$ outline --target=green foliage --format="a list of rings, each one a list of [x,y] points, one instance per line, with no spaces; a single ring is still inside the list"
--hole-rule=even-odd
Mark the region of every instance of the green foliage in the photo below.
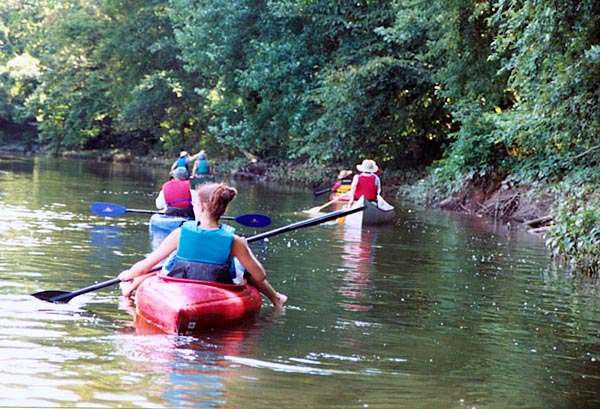
[[[28,145],[35,141],[36,130],[33,125],[35,121],[23,106],[39,84],[41,73],[39,65],[39,60],[35,57],[38,44],[36,37],[40,30],[40,24],[43,20],[47,12],[47,7],[55,2],[42,0],[37,5],[12,1],[5,1],[0,4],[0,140],[15,141]]]
[[[233,160],[246,150],[274,163],[290,160],[317,169],[349,166],[369,155],[387,170],[430,168],[430,175],[412,190],[432,202],[460,192],[467,186],[491,180],[512,186],[556,186],[557,197],[575,195],[574,185],[593,192],[598,183],[600,119],[600,3],[595,0],[545,2],[537,0],[442,0],[438,1],[396,0],[321,1],[313,0],[42,0],[35,2],[12,0],[0,3],[0,125],[18,135],[36,117],[40,140],[58,152],[65,149],[134,149],[139,153],[207,149]],[[587,201],[585,207],[560,209],[556,230],[562,238],[583,242],[587,233],[591,245],[560,245],[567,239],[550,242],[555,252],[593,262],[594,210],[600,203]],[[304,179],[301,166],[295,180]]]
[[[510,87],[516,90],[520,101],[517,108],[507,114],[505,131],[512,134],[529,166],[537,166],[544,178],[550,182],[559,180],[562,174],[580,164],[578,155],[597,145],[600,132],[600,115],[597,107],[599,103],[600,59],[598,44],[600,40],[600,3],[592,0],[577,2],[561,2],[553,4],[529,1],[515,3],[506,1],[499,2],[499,10],[492,22],[500,29],[494,44],[496,49],[495,58],[502,61],[502,71],[510,75]],[[546,171],[552,158],[558,158],[558,166],[551,167],[552,172]],[[597,151],[589,155],[586,159],[600,160]]]
[[[600,270],[600,198],[595,190],[591,191],[587,188],[574,187],[559,205],[555,215],[555,225],[551,230],[546,242],[554,257],[579,271],[583,271],[590,275],[596,275]]]
[[[443,122],[447,120],[433,92],[433,84],[427,81],[427,73],[415,63],[398,58],[398,47],[385,31],[393,22],[397,12],[393,3],[381,1],[349,3],[340,1],[329,2],[297,1],[266,2],[246,0],[191,3],[178,0],[172,0],[170,15],[174,22],[176,37],[189,72],[212,79],[213,88],[201,90],[205,94],[215,94],[219,97],[208,108],[215,114],[208,129],[223,144],[244,149],[275,160],[283,158],[314,163],[348,163],[368,155],[389,166],[428,161],[439,154],[439,147],[444,135]],[[227,20],[214,17],[227,14]]]
[[[376,159],[383,167],[398,168],[417,163],[428,163],[439,154],[438,150],[445,137],[445,126],[448,122],[448,117],[442,108],[442,104],[435,94],[432,79],[428,68],[413,58],[410,51],[406,51],[404,37],[413,33],[400,31],[393,25],[395,20],[404,16],[405,10],[392,2],[376,1],[356,4],[352,7],[334,3],[315,5],[312,14],[316,15],[317,27],[325,27],[321,44],[326,44],[329,55],[317,78],[314,88],[307,97],[316,108],[307,125],[307,135],[296,142],[294,154],[301,157],[306,156],[312,161],[318,162],[351,163],[367,156]]]

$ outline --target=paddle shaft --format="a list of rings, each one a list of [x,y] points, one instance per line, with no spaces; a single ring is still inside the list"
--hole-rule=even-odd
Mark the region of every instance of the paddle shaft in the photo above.
[[[342,198],[342,195],[338,195],[333,199],[320,206],[314,207],[305,211],[307,213],[311,214],[320,212],[322,210],[327,207],[336,202]]]
[[[122,281],[118,278],[114,278],[109,280],[92,285],[73,292],[67,292],[55,290],[45,291],[35,293],[31,295],[42,300],[57,303],[68,303],[73,298],[80,295],[100,289],[115,285]],[[157,271],[161,269],[163,265],[159,265],[152,268],[148,273]]]
[[[79,290],[61,295],[54,297],[50,300],[54,302],[59,302],[67,299],[67,301],[79,295],[94,291],[120,283],[121,280],[118,277],[113,279],[109,280],[90,286],[84,288]]]
[[[257,234],[247,238],[247,242],[253,242],[277,235],[283,233],[302,228],[316,225],[345,216],[364,210],[367,206],[362,206],[360,207],[332,212],[321,216],[298,222],[269,231]]]
[[[329,188],[325,189],[319,190],[313,192],[314,196],[319,196],[326,193],[331,192],[331,189]]]
[[[153,214],[157,214],[161,215],[170,216],[161,211],[156,211],[141,209],[133,209],[127,208],[127,212],[132,213]],[[237,218],[233,216],[221,216],[221,219],[232,220],[236,220]],[[176,217],[178,216],[173,216]]]
[[[91,212],[97,215],[105,217],[117,217],[129,212],[134,213],[156,214],[168,217],[179,217],[172,215],[166,214],[162,211],[156,211],[140,209],[129,209],[121,205],[113,203],[95,202],[90,205]],[[271,220],[268,216],[260,214],[247,214],[236,217],[230,216],[222,216],[221,219],[233,220],[240,224],[250,227],[255,227],[260,228],[265,227],[271,224]]]
[[[328,221],[364,210],[367,206],[363,206],[352,209],[341,210],[323,215],[323,216],[313,218],[295,223],[265,232],[248,237],[246,241],[251,242],[260,240],[286,232],[302,228],[316,225]],[[323,207],[327,206],[335,201],[339,200],[339,197],[322,206]],[[152,211],[144,211],[148,213]]]

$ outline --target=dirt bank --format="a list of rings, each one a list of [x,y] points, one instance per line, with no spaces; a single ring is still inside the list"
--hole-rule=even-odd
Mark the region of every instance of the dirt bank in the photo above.
[[[545,197],[539,194],[533,195],[531,190],[523,187],[508,189],[503,187],[501,183],[495,184],[486,184],[472,185],[462,193],[445,199],[433,205],[434,207],[445,210],[479,215],[513,225],[524,224],[533,233],[545,233],[552,222],[553,217],[549,216],[551,207],[554,201],[549,195]]]

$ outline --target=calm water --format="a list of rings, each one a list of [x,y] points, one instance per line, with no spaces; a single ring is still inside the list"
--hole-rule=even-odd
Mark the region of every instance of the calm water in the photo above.
[[[92,215],[88,206],[95,201],[114,202],[130,208],[152,209],[154,198],[166,176],[166,171],[72,160],[16,158],[3,155],[0,160],[0,407],[152,407],[292,408],[297,407],[378,408],[600,408],[600,306],[598,284],[579,279],[552,265],[542,240],[522,232],[507,230],[477,218],[398,207],[396,225],[359,231],[332,223],[286,233],[252,245],[267,268],[272,285],[289,296],[289,307],[275,312],[265,301],[259,318],[242,327],[190,337],[159,335],[134,323],[133,304],[122,299],[117,288],[108,288],[74,298],[69,304],[55,305],[37,300],[28,294],[43,290],[74,290],[109,279],[151,250],[154,242],[148,231],[148,215],[128,214],[110,220]],[[326,201],[315,201],[310,190],[276,185],[235,184],[241,194],[230,209],[230,215],[258,212],[272,216],[274,228],[307,218],[301,211]],[[238,232],[249,236],[257,231],[238,225]]]

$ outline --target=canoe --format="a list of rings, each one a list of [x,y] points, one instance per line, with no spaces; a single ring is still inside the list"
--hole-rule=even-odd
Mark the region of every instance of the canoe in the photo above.
[[[170,216],[166,216],[162,214],[153,214],[150,219],[149,228],[151,232],[170,232],[181,226],[182,223],[191,219],[184,217]]]
[[[387,202],[379,195],[377,205],[367,200],[362,197],[358,200],[354,202],[352,208],[360,207],[364,205],[367,207],[364,211],[351,214],[345,217],[345,219],[340,221],[347,225],[360,227],[363,226],[377,225],[392,224],[395,214],[394,207]]]
[[[191,189],[195,190],[199,184],[210,183],[215,182],[215,176],[210,174],[207,175],[194,175],[196,176],[190,178],[190,183]]]
[[[337,203],[347,203],[349,200],[349,198],[346,194],[346,197],[339,197],[343,195],[333,192],[335,193],[331,193],[329,197],[329,200],[332,200],[337,199]]]
[[[229,327],[243,322],[256,315],[260,310],[262,299],[257,289],[245,281],[240,285],[218,283],[170,277],[162,275],[155,275],[145,280],[138,288],[136,294],[136,311],[139,316],[164,332],[171,334],[191,335],[195,332],[209,329]]]

